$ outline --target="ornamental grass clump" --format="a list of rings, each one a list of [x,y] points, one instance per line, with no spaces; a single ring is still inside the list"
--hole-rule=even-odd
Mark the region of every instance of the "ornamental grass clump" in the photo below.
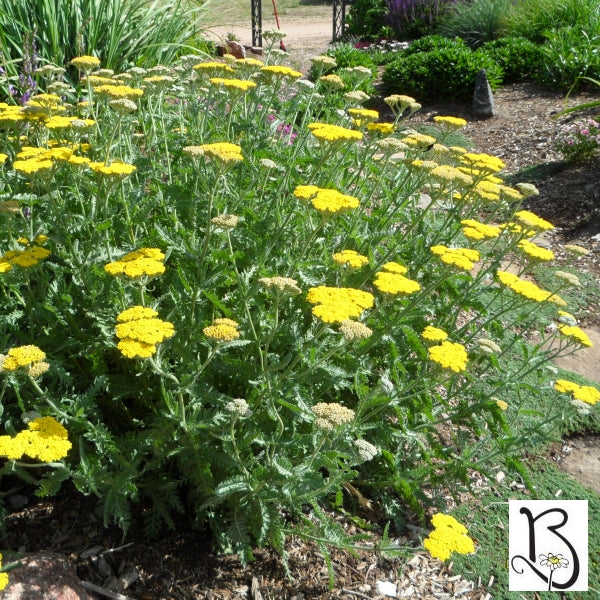
[[[261,66],[231,57],[207,61],[182,57],[173,68],[109,73],[82,56],[86,78],[66,101],[39,96],[34,107],[0,106],[1,156],[0,341],[0,433],[13,439],[38,418],[55,420],[66,432],[73,451],[35,455],[51,461],[44,469],[31,469],[32,456],[5,452],[1,471],[37,483],[41,494],[53,493],[69,478],[80,492],[97,496],[106,524],[117,523],[125,530],[142,521],[150,537],[189,518],[189,527],[213,531],[215,545],[251,561],[254,546],[272,546],[286,558],[286,538],[296,536],[344,547],[354,544],[324,506],[353,510],[343,491],[354,488],[400,523],[403,511],[414,511],[425,522],[426,510],[442,509],[439,499],[466,490],[475,472],[492,478],[499,464],[517,465],[530,440],[551,436],[568,411],[579,412],[562,394],[578,394],[591,412],[597,409],[594,393],[551,383],[544,363],[590,344],[564,291],[576,283],[565,275],[547,278],[543,287],[530,279],[548,256],[533,236],[553,226],[520,205],[536,188],[505,185],[500,159],[444,143],[448,133],[462,122],[446,116],[426,133],[407,130],[404,118],[419,107],[412,98],[398,94],[385,99],[396,115],[393,123],[381,123],[373,110],[358,107],[365,99],[332,86],[327,91],[272,62],[274,49]],[[542,392],[552,395],[555,409],[541,413],[532,409]],[[548,382],[539,389],[526,381],[531,372]],[[466,547],[443,536],[443,548]],[[285,138],[277,131],[280,125],[291,128]],[[577,257],[586,249],[569,247]]]

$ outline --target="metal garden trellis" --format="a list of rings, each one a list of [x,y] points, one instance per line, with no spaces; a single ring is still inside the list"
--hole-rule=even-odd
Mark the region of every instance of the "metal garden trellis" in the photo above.
[[[333,0],[333,18],[332,41],[337,41],[343,37],[345,25],[346,7],[346,0]],[[258,47],[262,47],[262,0],[251,0],[252,45]],[[273,0],[273,5],[278,27],[279,25],[275,0]]]

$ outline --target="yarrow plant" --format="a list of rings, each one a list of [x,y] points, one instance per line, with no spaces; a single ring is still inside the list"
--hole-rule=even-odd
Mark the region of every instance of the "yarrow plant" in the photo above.
[[[394,112],[394,123],[384,123],[376,111],[359,107],[365,99],[330,79],[312,83],[278,64],[229,57],[206,61],[191,55],[171,67],[108,72],[92,56],[70,57],[85,78],[65,96],[46,93],[63,77],[57,72],[39,75],[39,93],[23,106],[0,105],[1,154],[0,258],[0,388],[3,473],[21,474],[47,495],[69,478],[80,492],[98,496],[106,523],[116,522],[125,529],[142,517],[149,536],[176,525],[175,514],[190,515],[193,527],[212,529],[216,545],[250,560],[255,545],[271,545],[285,558],[288,536],[306,536],[326,551],[327,545],[357,546],[323,507],[344,503],[344,490],[353,489],[396,512],[403,503],[422,518],[446,491],[464,490],[475,471],[489,475],[502,457],[514,465],[530,436],[545,435],[564,411],[578,412],[566,394],[582,397],[594,411],[594,393],[547,381],[557,410],[541,416],[514,398],[537,393],[523,379],[556,355],[568,354],[592,343],[568,316],[564,291],[574,283],[561,276],[545,289],[530,280],[531,267],[548,258],[531,238],[553,225],[520,207],[533,186],[510,187],[502,181],[502,160],[443,143],[449,131],[463,125],[459,119],[444,117],[429,134],[406,129],[405,118],[420,107],[412,98],[398,94],[384,99]],[[468,549],[467,538],[460,528],[450,526],[437,540],[437,555]],[[522,332],[538,329],[543,343],[530,347]],[[332,64],[324,58],[315,61],[323,77]],[[508,259],[517,263],[517,274],[503,266]],[[556,327],[538,321],[543,313]]]

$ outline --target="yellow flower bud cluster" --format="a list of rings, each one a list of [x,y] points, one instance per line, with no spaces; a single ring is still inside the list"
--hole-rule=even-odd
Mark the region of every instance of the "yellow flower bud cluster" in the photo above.
[[[156,345],[173,336],[175,332],[172,323],[156,318],[158,314],[154,309],[139,306],[135,306],[120,313],[117,317],[118,323],[115,328],[116,335],[119,340],[117,347],[126,358],[147,358],[153,355],[157,350]]]
[[[267,290],[284,295],[297,295],[303,292],[297,285],[298,281],[292,278],[275,276],[273,277],[264,277],[259,279],[258,281],[261,286]]]
[[[207,61],[193,66],[193,70],[201,74],[214,75],[221,73],[233,73],[235,70],[226,64],[221,62],[211,61]]]
[[[241,417],[245,417],[250,416],[251,412],[248,404],[245,399],[235,399],[226,403],[225,408],[229,411]]]
[[[211,223],[219,227],[226,229],[234,229],[239,222],[239,217],[235,215],[231,214],[223,214],[215,217],[211,219]]]
[[[591,386],[583,386],[567,380],[557,380],[554,385],[555,390],[562,393],[571,393],[574,399],[584,402],[591,405],[595,405],[600,399],[600,390]]]
[[[474,542],[468,535],[468,530],[453,517],[440,513],[433,515],[432,522],[434,529],[424,541],[423,545],[428,550],[432,557],[445,561],[451,556],[452,552],[456,552],[460,554],[469,554],[475,552]]]
[[[367,326],[360,322],[349,319],[341,321],[340,327],[340,331],[347,341],[360,341],[358,340],[366,339],[372,335],[373,331]]]
[[[326,323],[340,323],[348,319],[360,317],[364,310],[373,306],[374,302],[373,294],[352,288],[337,288],[322,286],[314,288],[310,288],[307,294],[307,298],[308,302],[315,305],[312,310],[313,315]]]
[[[354,420],[355,416],[355,411],[345,407],[338,403],[330,403],[320,402],[313,406],[311,410],[317,418],[314,422],[318,427],[327,431],[331,431],[337,427],[350,422]]]
[[[18,460],[25,456],[45,462],[51,462],[59,460],[65,457],[72,446],[68,439],[68,431],[52,417],[40,417],[28,423],[28,429],[20,432],[14,437],[6,435],[0,437],[0,455],[12,460]]]
[[[204,335],[213,340],[220,342],[225,342],[232,341],[240,337],[240,334],[238,330],[239,324],[234,320],[226,318],[218,318],[213,321],[212,325],[205,327],[203,330]]]
[[[373,459],[378,453],[377,447],[363,439],[356,439],[353,444],[356,449],[358,454],[360,458],[363,462],[367,462]]]
[[[165,256],[163,252],[156,248],[142,248],[138,250],[127,254],[117,261],[106,264],[104,270],[109,274],[115,276],[123,275],[133,279],[139,279],[143,277],[153,277],[158,276],[164,273],[165,267],[163,263]]]

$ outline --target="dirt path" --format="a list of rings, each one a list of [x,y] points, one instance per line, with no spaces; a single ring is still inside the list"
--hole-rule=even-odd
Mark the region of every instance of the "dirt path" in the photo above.
[[[327,13],[321,17],[310,17],[303,21],[299,15],[288,15],[280,17],[281,30],[287,34],[283,41],[289,56],[289,65],[305,72],[310,66],[310,57],[325,53],[333,36],[333,25],[332,14]],[[243,45],[250,46],[252,42],[252,31],[250,19],[247,24],[240,24],[239,19],[228,24],[210,27],[206,32],[207,38],[218,42],[223,41],[232,36]],[[267,18],[263,15],[263,31],[278,29],[274,17]]]

